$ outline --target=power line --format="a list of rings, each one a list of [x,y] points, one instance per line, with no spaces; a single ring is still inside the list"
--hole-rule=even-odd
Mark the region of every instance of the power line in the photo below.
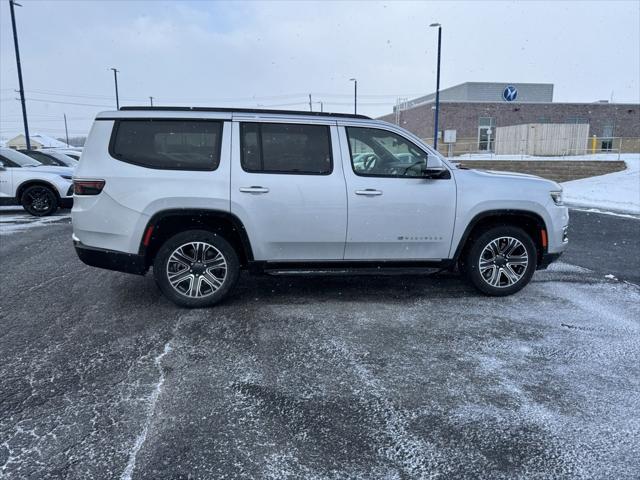
[[[63,104],[68,105],[87,106],[107,108],[113,108],[113,105],[95,104],[82,103],[74,102],[69,102],[59,101],[44,99],[30,98],[25,99],[31,101],[35,101],[47,103]]]
[[[295,98],[303,96],[307,96],[307,94],[299,93],[301,94],[289,94],[266,96],[257,96],[237,98],[197,99],[167,99],[166,101],[173,103],[176,102],[226,102],[245,101],[250,102],[258,100],[270,100],[291,98]],[[31,92],[46,95],[77,98],[98,99],[111,100],[112,96],[97,94],[82,94],[62,92],[63,91],[50,90],[32,89]],[[144,101],[148,100],[148,97],[123,97],[122,100],[129,101]]]
[[[60,122],[59,118],[54,119],[52,118],[43,119],[35,118],[35,120],[31,114],[30,117],[30,124],[46,122]],[[11,119],[7,120],[1,120],[0,123],[21,123],[21,120],[15,119]],[[83,120],[91,117],[68,117],[67,120]]]
[[[308,93],[292,93],[286,94],[262,96],[214,98],[184,98],[180,99],[176,98],[166,98],[165,101],[169,103],[192,102],[196,103],[217,102],[251,102],[269,100],[285,99],[304,98],[308,98]],[[30,89],[31,92],[46,96],[54,96],[103,100],[111,100],[112,96],[100,94],[78,93],[70,93],[56,90]],[[381,99],[388,98],[395,100],[398,96],[405,97],[416,97],[425,94],[424,93],[364,94],[358,94],[359,98]],[[351,98],[352,94],[317,92],[312,94],[324,97],[341,98]],[[148,96],[146,97],[122,97],[122,100],[130,102],[147,102]],[[14,89],[4,89],[8,91]]]

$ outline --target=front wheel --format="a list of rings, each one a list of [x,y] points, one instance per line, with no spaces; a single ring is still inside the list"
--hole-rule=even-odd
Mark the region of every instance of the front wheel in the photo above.
[[[173,236],[162,245],[155,258],[153,266],[153,274],[160,289],[168,298],[178,305],[191,308],[198,308],[212,306],[224,298],[238,280],[240,266],[238,257],[233,247],[222,237],[212,232],[201,230],[191,230]]]
[[[482,293],[493,296],[506,296],[517,292],[529,283],[537,266],[537,252],[534,243],[529,235],[521,228],[504,226],[492,228],[478,236],[466,253],[463,259],[462,270],[469,281]]]
[[[34,185],[26,189],[22,195],[21,202],[24,209],[30,214],[34,216],[47,216],[52,214],[58,209],[58,202],[57,197],[51,188],[41,185]]]

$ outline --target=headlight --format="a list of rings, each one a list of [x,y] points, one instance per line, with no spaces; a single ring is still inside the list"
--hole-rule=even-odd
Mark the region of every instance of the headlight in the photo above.
[[[61,178],[62,176],[62,178],[70,181],[72,180],[72,176],[70,175],[60,175]]]
[[[554,191],[550,192],[551,197],[556,205],[561,206],[563,205],[563,202],[562,191]]]

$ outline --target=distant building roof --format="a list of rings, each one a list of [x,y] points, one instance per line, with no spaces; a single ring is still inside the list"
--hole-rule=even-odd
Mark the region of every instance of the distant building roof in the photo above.
[[[552,102],[553,96],[553,84],[535,83],[493,82],[467,82],[440,90],[440,102],[476,102],[499,101],[507,101],[504,97],[503,96],[506,88],[511,87],[515,92],[513,98],[508,101],[512,101],[527,103],[548,103]],[[409,100],[401,106],[401,109],[411,108],[420,105],[435,102],[435,92],[424,96]]]
[[[31,135],[31,140],[35,140],[41,144],[45,148],[68,148],[69,146],[67,144],[49,136],[40,134],[35,134]]]
[[[70,148],[67,144],[49,136],[37,133],[30,135],[32,145],[38,148]],[[6,145],[15,148],[24,148],[25,142],[25,138],[24,134],[20,134],[6,141]]]

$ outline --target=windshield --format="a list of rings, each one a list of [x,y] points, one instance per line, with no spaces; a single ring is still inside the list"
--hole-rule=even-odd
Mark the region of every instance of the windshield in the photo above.
[[[40,166],[42,162],[39,162],[28,156],[14,150],[12,149],[4,148],[0,150],[0,154],[6,158],[20,167]]]

